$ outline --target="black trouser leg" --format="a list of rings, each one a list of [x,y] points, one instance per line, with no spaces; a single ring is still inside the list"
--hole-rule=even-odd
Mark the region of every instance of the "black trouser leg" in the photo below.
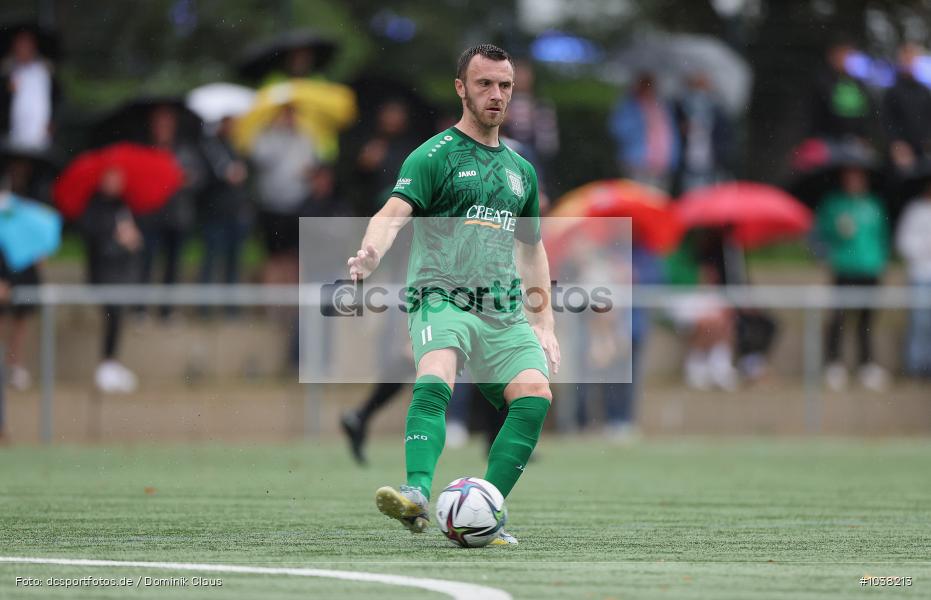
[[[122,307],[112,305],[108,305],[103,307],[104,344],[103,349],[103,356],[104,360],[114,360],[117,354],[121,324],[121,319]]]
[[[365,428],[369,419],[383,407],[401,390],[404,385],[402,382],[385,382],[378,384],[364,404],[357,410],[357,414],[361,427]]]

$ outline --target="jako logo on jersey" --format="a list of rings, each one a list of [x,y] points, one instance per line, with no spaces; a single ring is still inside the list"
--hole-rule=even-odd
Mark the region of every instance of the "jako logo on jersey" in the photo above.
[[[516,220],[511,211],[494,209],[481,205],[474,205],[467,210],[465,225],[480,225],[512,232],[515,230]]]
[[[412,179],[410,178],[399,178],[396,184],[396,187],[401,187],[406,186],[412,183]]]
[[[428,436],[419,434],[411,434],[413,435],[408,435],[405,440],[406,442],[409,441],[413,441],[417,440],[422,441],[428,441]]]
[[[459,171],[458,176],[459,178],[466,177],[472,177],[477,176],[477,171],[475,170],[467,170],[465,171]]]

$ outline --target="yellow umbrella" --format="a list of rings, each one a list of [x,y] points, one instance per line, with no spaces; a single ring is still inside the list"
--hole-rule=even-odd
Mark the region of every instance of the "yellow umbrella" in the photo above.
[[[357,113],[355,93],[348,87],[341,84],[316,80],[292,79],[263,87],[258,91],[253,109],[237,120],[233,136],[240,149],[248,152],[261,132],[271,124],[285,106],[294,108],[298,128],[314,140],[324,160],[334,160],[338,151],[338,133],[356,121]]]

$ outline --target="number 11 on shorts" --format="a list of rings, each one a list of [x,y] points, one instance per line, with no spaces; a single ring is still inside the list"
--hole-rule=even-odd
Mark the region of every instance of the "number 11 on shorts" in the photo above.
[[[432,332],[432,325],[429,325],[421,331],[421,340],[422,346],[433,339]]]

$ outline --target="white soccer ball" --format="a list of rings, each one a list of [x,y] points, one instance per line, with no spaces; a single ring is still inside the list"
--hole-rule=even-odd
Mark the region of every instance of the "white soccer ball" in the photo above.
[[[441,492],[436,501],[436,517],[438,525],[446,537],[459,546],[472,548],[485,546],[496,537],[507,521],[507,512],[503,496],[495,486],[487,481],[473,477],[465,477],[453,481]]]

